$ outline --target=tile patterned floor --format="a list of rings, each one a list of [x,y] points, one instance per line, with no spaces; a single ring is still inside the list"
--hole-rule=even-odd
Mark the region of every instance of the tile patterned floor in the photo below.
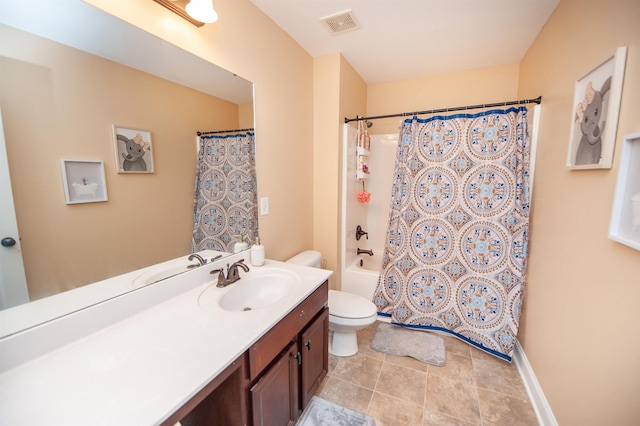
[[[511,426],[529,426],[538,425],[534,411],[515,365],[496,358],[452,337],[444,336],[447,352],[447,364],[443,367],[432,366],[407,357],[398,357],[374,351],[370,347],[378,322],[358,333],[359,353],[351,357],[339,357],[329,356],[329,371],[316,395],[349,408],[369,415],[375,419],[377,426],[438,426],[445,425],[467,426],[471,425],[486,426],[500,425]]]

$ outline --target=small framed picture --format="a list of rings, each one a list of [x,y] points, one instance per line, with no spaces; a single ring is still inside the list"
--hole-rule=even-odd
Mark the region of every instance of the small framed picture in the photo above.
[[[640,251],[640,133],[636,133],[625,136],[623,144],[616,186],[609,232],[609,238]]]
[[[104,165],[102,161],[61,159],[61,167],[66,203],[71,204],[99,202],[107,201],[107,192],[105,180]]]
[[[150,131],[121,127],[113,125],[114,148],[116,157],[116,165],[118,173],[154,173],[153,151]]]
[[[613,156],[624,75],[627,47],[618,47],[615,52],[581,78],[576,81],[572,114],[572,122],[567,162],[567,167],[571,169],[598,169],[611,168]]]

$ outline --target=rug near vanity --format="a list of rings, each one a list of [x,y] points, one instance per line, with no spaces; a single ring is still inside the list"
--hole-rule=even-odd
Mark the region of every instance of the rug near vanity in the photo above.
[[[309,404],[296,424],[296,426],[375,426],[375,421],[369,416],[346,408],[316,396],[313,396]]]

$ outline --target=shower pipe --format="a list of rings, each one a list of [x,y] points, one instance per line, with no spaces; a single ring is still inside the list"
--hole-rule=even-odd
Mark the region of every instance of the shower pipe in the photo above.
[[[542,100],[541,95],[538,98],[494,103],[445,108],[422,111],[400,113],[394,114],[376,116],[364,117],[357,116],[356,118],[345,118],[345,123],[348,123],[352,121],[362,121],[388,118],[413,116],[429,114],[444,113],[456,111],[477,109],[515,105],[519,105],[533,103],[540,104]]]
[[[197,131],[197,136],[199,136],[213,134],[227,133],[240,132],[254,131],[254,128],[246,128],[244,129],[223,130],[217,131],[213,131],[203,132]]]

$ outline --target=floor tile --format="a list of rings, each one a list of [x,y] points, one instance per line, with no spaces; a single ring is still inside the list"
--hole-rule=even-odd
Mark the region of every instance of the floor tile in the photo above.
[[[515,366],[497,358],[493,360],[485,359],[473,359],[473,365],[476,382],[478,388],[499,392],[511,396],[522,399],[528,399],[527,393],[518,371]]]
[[[462,382],[432,375],[429,375],[427,381],[426,401],[425,406],[428,410],[447,415],[467,422],[476,425],[480,424],[480,414],[476,389],[473,385],[466,384]]]
[[[376,321],[375,323],[362,330],[357,333],[358,343],[358,349],[360,354],[368,356],[377,359],[384,360],[386,354],[384,353],[373,350],[370,346],[375,334],[377,327],[380,322]]]
[[[328,365],[328,375],[331,375],[337,364],[340,358],[341,357],[332,356],[334,355],[329,354]]]
[[[477,389],[483,426],[534,426],[538,424],[535,413],[528,400],[513,397],[497,392],[481,389]]]
[[[471,385],[475,385],[475,379],[472,359],[464,356],[451,353],[447,353],[447,360],[446,365],[441,367],[429,365],[428,373],[431,375],[435,375],[446,378],[462,382]]]
[[[438,335],[444,338],[447,353],[453,353],[467,357],[471,357],[471,348],[469,344],[457,338],[452,336],[448,336],[443,333],[439,333]]]
[[[424,372],[427,372],[429,364],[423,362],[411,357],[405,356],[396,356],[387,354],[384,360],[386,364],[389,363],[405,367]]]
[[[426,389],[427,373],[393,364],[386,362],[382,366],[380,375],[375,388],[376,392],[387,395],[416,404],[423,407]]]
[[[375,420],[377,426],[389,426],[414,425],[418,426],[422,424],[423,408],[404,400],[398,399],[376,392],[374,392],[367,414]]]
[[[371,390],[374,390],[382,365],[382,360],[371,358],[359,353],[349,357],[341,357],[337,363],[332,373],[332,377],[338,378],[361,386]]]
[[[351,383],[338,379],[332,377],[326,381],[322,391],[319,394],[320,397],[355,411],[363,413],[367,411],[369,404],[373,394],[373,391]]]
[[[359,353],[350,357],[338,357],[330,355],[328,373],[317,391],[316,395],[356,411],[373,416],[377,426],[530,426],[537,425],[537,420],[516,366],[480,350],[456,338],[436,333],[444,339],[447,350],[447,365],[439,367],[423,363],[410,357],[398,357],[371,350],[370,344],[379,323],[374,324],[358,332]]]
[[[422,426],[472,426],[472,424],[463,421],[443,414],[431,411],[425,409],[423,415],[423,421]]]

